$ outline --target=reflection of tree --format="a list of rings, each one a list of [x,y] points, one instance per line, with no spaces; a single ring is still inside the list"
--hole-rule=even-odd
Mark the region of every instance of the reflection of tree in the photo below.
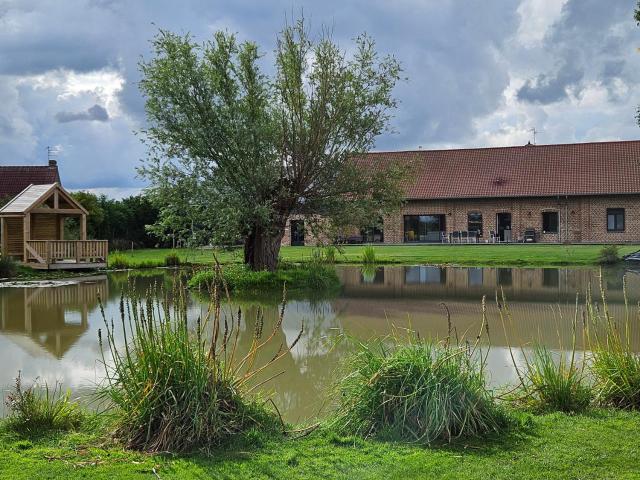
[[[26,288],[7,288],[0,291],[0,331],[27,350],[32,350],[34,346],[40,351],[44,350],[61,359],[66,353],[88,329],[88,318],[90,311],[97,308],[99,295],[108,296],[108,285],[105,277],[101,277],[96,280],[56,287]],[[31,343],[24,342],[28,338]]]

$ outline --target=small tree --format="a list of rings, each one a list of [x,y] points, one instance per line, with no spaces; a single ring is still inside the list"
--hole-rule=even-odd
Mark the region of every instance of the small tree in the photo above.
[[[233,35],[218,31],[211,41],[199,45],[190,38],[162,31],[152,40],[154,54],[152,60],[140,64],[142,74],[141,89],[146,98],[146,109],[149,127],[143,133],[150,153],[140,170],[151,183],[152,194],[161,208],[162,229],[170,230],[173,223],[184,229],[186,223],[215,243],[227,243],[236,239],[244,240],[244,261],[254,269],[275,270],[287,219],[293,214],[304,215],[316,233],[346,225],[363,226],[398,208],[403,200],[400,185],[406,169],[398,165],[388,165],[384,168],[361,168],[355,158],[371,149],[377,136],[388,129],[390,113],[397,105],[391,93],[402,71],[394,57],[379,58],[372,39],[364,35],[357,38],[353,55],[349,56],[336,45],[327,32],[316,41],[311,40],[302,20],[280,32],[275,53],[275,74],[270,78],[259,69],[260,56],[257,45],[251,42],[238,43]]]

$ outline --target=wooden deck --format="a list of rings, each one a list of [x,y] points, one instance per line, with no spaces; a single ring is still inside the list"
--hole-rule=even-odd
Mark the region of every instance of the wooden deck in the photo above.
[[[26,240],[25,245],[26,255],[25,264],[36,269],[60,269],[64,270],[75,269],[88,269],[103,268],[107,267],[108,247],[108,241],[104,240]]]

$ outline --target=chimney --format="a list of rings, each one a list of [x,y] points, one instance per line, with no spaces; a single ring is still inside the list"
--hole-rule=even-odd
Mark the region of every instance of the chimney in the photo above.
[[[49,159],[48,162],[49,167],[57,167],[57,161],[52,159]]]

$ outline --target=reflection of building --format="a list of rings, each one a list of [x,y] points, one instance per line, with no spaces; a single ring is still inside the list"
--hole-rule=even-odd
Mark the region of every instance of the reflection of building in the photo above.
[[[444,301],[448,299],[467,299],[479,301],[483,295],[490,299],[494,299],[497,291],[504,291],[507,300],[523,300],[535,302],[555,302],[561,300],[574,300],[578,293],[584,298],[587,285],[591,284],[592,296],[599,297],[599,271],[591,269],[493,268],[440,267],[436,266],[393,266],[374,269],[344,268],[338,270],[346,296],[380,297],[429,298]],[[604,270],[602,280],[603,285],[607,292],[607,299],[612,302],[623,302],[622,281],[622,271]],[[627,276],[628,291],[632,296],[631,301],[637,301],[640,290],[640,275],[630,272]]]
[[[5,288],[0,291],[0,333],[31,352],[40,353],[45,351],[60,359],[88,329],[88,312],[97,306],[99,294],[106,298],[108,287],[106,276],[100,276],[75,284],[56,287],[26,288]]]
[[[444,338],[448,333],[446,310],[450,312],[452,323],[460,336],[466,332],[466,338],[474,338],[481,324],[482,315],[481,298],[485,297],[492,346],[500,346],[530,344],[539,342],[552,348],[569,348],[573,339],[572,323],[575,313],[576,293],[580,293],[579,311],[583,308],[586,287],[591,283],[594,301],[599,302],[598,272],[590,269],[543,269],[455,268],[415,266],[399,267],[380,267],[381,273],[373,274],[369,271],[366,278],[358,267],[338,269],[343,285],[343,296],[331,302],[343,330],[360,338],[387,335],[391,326],[410,326],[425,337]],[[622,321],[625,317],[625,309],[622,282],[623,271],[604,271],[603,284],[607,291],[608,310],[615,319]],[[628,272],[627,281],[631,316],[635,315],[635,310],[640,292],[640,275]],[[501,321],[495,294],[500,288],[504,291],[511,320],[505,314],[506,334]],[[636,350],[640,351],[640,329],[632,332],[632,342]],[[584,347],[580,317],[577,342],[578,348]],[[381,282],[367,281],[367,278],[379,278]]]

